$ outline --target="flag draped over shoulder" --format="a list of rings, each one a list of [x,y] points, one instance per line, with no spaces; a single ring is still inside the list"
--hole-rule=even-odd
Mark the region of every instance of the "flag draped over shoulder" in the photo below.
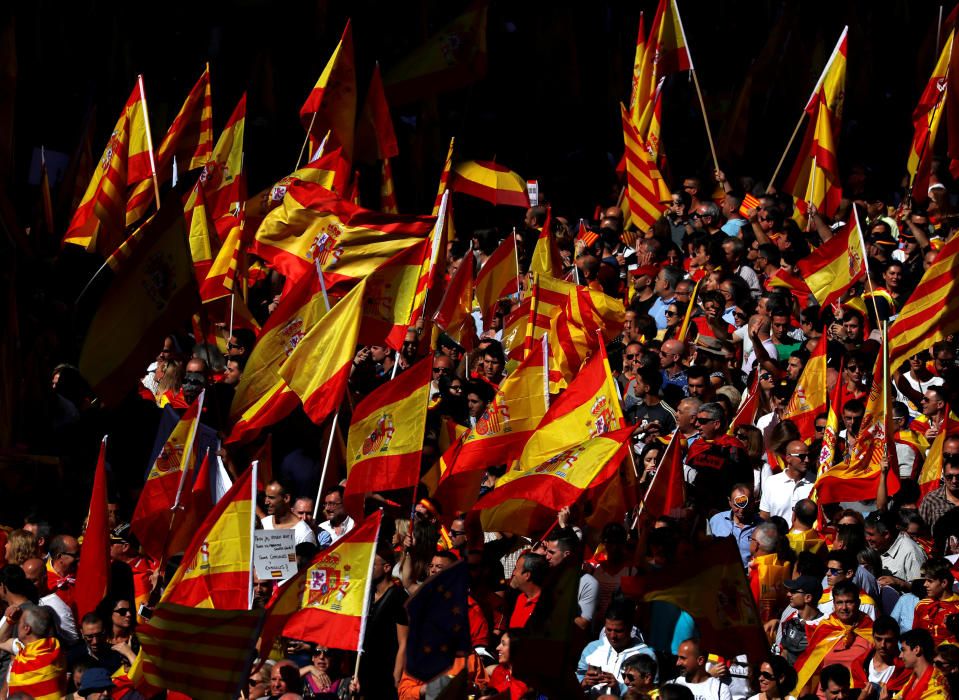
[[[959,255],[959,235],[954,234],[939,252],[930,268],[925,271],[919,284],[901,310],[889,330],[890,367],[895,368],[912,356],[931,347],[937,342],[959,332]]]
[[[80,554],[80,560],[77,570],[74,600],[77,613],[80,617],[95,610],[107,593],[110,576],[110,533],[108,509],[106,462],[106,437],[101,443],[94,479],[86,528]]]
[[[229,490],[219,501],[200,526],[184,553],[183,559],[161,598],[161,602],[198,608],[225,610],[247,610],[250,606],[252,591],[252,532],[255,518],[256,482],[255,463],[240,476]]]
[[[388,95],[395,106],[434,96],[438,93],[465,86],[482,78],[486,74],[487,60],[487,44],[486,29],[488,9],[488,0],[474,0],[466,11],[444,26],[385,74],[385,86]]]
[[[841,642],[845,645],[851,644],[853,636],[859,636],[871,644],[873,640],[873,622],[868,616],[862,615],[859,623],[854,626],[847,626],[838,620],[835,615],[831,615],[814,627],[809,635],[809,642],[805,650],[795,662],[798,679],[794,693],[801,692],[808,682],[813,679],[821,669],[823,660],[828,653]]]
[[[512,232],[488,258],[486,262],[480,270],[477,276],[474,289],[477,301],[485,323],[489,324],[493,314],[496,302],[518,291],[518,260],[516,234]]]
[[[324,136],[329,130],[331,142],[343,148],[344,158],[352,160],[357,104],[357,85],[351,23],[348,19],[341,38],[327,64],[300,110],[300,118],[304,128],[308,130],[312,154]]]
[[[286,277],[295,279],[305,274],[314,274],[317,260],[331,288],[338,283],[351,284],[361,280],[398,252],[429,236],[436,221],[431,217],[397,216],[370,211],[357,206],[316,184],[294,180],[288,187],[282,203],[267,215],[256,234],[253,252],[262,257]]]
[[[89,252],[96,252],[105,258],[115,250],[124,239],[128,187],[151,178],[150,155],[147,137],[148,127],[143,106],[142,81],[138,82],[124,106],[99,162],[95,165],[93,176],[64,236],[63,242],[81,246]]]
[[[141,236],[106,292],[89,326],[79,360],[80,372],[105,404],[116,403],[132,389],[167,334],[188,318],[199,303],[191,258],[187,243],[182,205],[175,193],[171,193],[164,200],[160,211],[140,229]]]
[[[733,658],[744,652],[749,658],[763,658],[768,651],[768,646],[743,568],[740,554],[734,540],[730,538],[717,538],[698,546],[688,557],[680,559],[651,577],[627,577],[621,584],[625,595],[647,602],[662,601],[671,603],[692,615],[699,631],[703,648],[727,658]]]
[[[813,435],[815,421],[817,416],[827,411],[826,362],[826,343],[820,341],[808,360],[799,379],[782,417],[793,421],[799,429],[799,435]]]
[[[371,492],[410,488],[418,482],[432,378],[432,357],[428,356],[372,392],[355,407],[350,426],[347,447],[347,482],[343,498],[352,512],[361,512],[363,495]]]
[[[330,547],[324,550],[302,571],[285,583],[274,595],[267,607],[267,619],[261,638],[261,649],[269,649],[280,635],[339,649],[356,650],[361,648],[370,596],[371,572],[383,512],[377,511]]]
[[[22,693],[37,700],[60,700],[66,693],[66,659],[58,640],[51,637],[28,643],[11,659],[8,682],[8,690],[9,694]]]
[[[810,205],[814,205],[827,216],[834,216],[842,196],[837,157],[837,144],[845,95],[845,82],[848,26],[843,31],[805,109],[810,118],[796,162],[784,186],[785,190],[791,192],[796,197],[796,211],[794,216],[803,228],[806,224]]]
[[[457,657],[467,656],[472,650],[468,610],[469,582],[469,570],[466,562],[460,561],[428,578],[405,603],[410,622],[406,658],[406,673],[424,682],[428,682],[451,667]]]
[[[618,473],[619,466],[630,448],[632,426],[609,433],[605,433],[554,454],[541,463],[527,462],[525,452],[517,465],[497,481],[495,488],[480,499],[473,507],[473,511],[481,511],[481,520],[485,531],[505,531],[526,535],[536,535],[544,532],[555,518],[557,511],[572,505],[590,490],[596,491]]]

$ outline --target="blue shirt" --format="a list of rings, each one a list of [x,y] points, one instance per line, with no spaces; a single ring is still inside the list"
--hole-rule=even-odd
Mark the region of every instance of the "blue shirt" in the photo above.
[[[720,229],[730,237],[737,237],[740,231],[748,222],[745,219],[737,218],[728,220]]]
[[[665,313],[669,305],[675,303],[676,299],[675,295],[667,300],[663,300],[662,297],[657,298],[656,300],[650,308],[649,315],[656,321],[657,329],[662,330],[666,328],[667,326]]]
[[[709,521],[710,531],[714,537],[735,537],[741,556],[744,568],[747,564],[750,556],[750,543],[751,535],[757,525],[762,521],[758,514],[754,515],[752,522],[741,527],[736,526],[732,519],[732,510],[715,514]]]
[[[663,369],[661,373],[663,380],[663,387],[669,384],[672,384],[680,387],[685,395],[688,395],[688,378],[685,371],[680,372],[671,378],[667,373],[667,371]]]

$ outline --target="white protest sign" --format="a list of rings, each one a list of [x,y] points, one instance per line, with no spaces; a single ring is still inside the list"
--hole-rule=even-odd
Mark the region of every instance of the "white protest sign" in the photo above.
[[[275,580],[284,581],[297,573],[295,553],[295,534],[293,529],[276,529],[272,530],[255,530],[254,535],[254,567],[257,577],[263,580]]]

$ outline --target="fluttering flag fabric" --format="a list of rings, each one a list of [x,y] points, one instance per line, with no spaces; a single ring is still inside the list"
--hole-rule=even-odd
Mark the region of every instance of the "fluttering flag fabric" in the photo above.
[[[211,466],[209,450],[207,450],[200,465],[193,478],[192,488],[187,488],[190,484],[185,484],[176,513],[173,518],[171,532],[166,545],[166,561],[171,556],[185,551],[193,537],[211,511],[217,500],[212,488],[212,482],[215,477],[212,470],[218,469],[218,465]],[[187,483],[191,479],[188,474]]]
[[[802,691],[806,684],[815,677],[822,666],[823,658],[841,643],[840,649],[850,648],[857,635],[871,645],[873,641],[873,623],[870,617],[862,614],[860,622],[853,626],[843,624],[835,615],[831,615],[812,628],[806,649],[800,655],[794,665],[797,672],[798,680],[792,694]]]
[[[214,258],[220,247],[220,243],[216,236],[210,220],[203,189],[199,180],[187,198],[184,214],[186,221],[190,251],[194,269],[198,285],[202,286],[213,263]]]
[[[940,56],[912,114],[912,119],[914,132],[907,161],[907,169],[911,184],[910,193],[914,201],[921,203],[928,199],[929,180],[936,138],[945,108],[949,87],[947,77],[956,31],[949,31],[946,36]]]
[[[358,119],[356,141],[356,159],[371,163],[377,160],[387,160],[395,157],[399,154],[399,150],[387,100],[384,90],[378,62],[374,68],[364,105]]]
[[[627,196],[632,223],[643,232],[648,229],[663,215],[663,203],[670,201],[670,193],[645,142],[632,122],[625,107],[621,104],[621,111],[624,139],[627,182]]]
[[[449,188],[449,181],[452,165],[455,137],[450,139],[449,148],[439,182],[438,189],[432,212],[432,216],[438,216],[440,207],[444,192]]]
[[[11,660],[8,681],[8,691],[11,695],[21,693],[36,700],[59,700],[66,695],[66,658],[58,640],[52,636],[24,644],[22,649],[15,654]]]
[[[672,436],[661,456],[656,472],[643,498],[643,512],[655,518],[662,516],[678,517],[685,502],[685,482],[683,468],[683,451],[680,443],[681,433],[677,430]]]
[[[393,379],[374,390],[355,407],[349,430],[347,446],[347,479],[343,500],[349,511],[357,513],[362,512],[363,496],[368,493],[413,487],[418,483],[432,378],[432,356],[427,356]]]
[[[244,251],[243,238],[244,226],[242,218],[232,216],[225,217],[231,219],[230,223],[226,225],[227,235],[211,264],[206,276],[200,285],[199,291],[202,302],[207,303],[230,296],[233,292],[238,271]]]
[[[191,257],[187,242],[182,204],[174,192],[164,199],[160,211],[140,229],[142,235],[119,272],[113,279],[88,328],[79,361],[80,372],[105,404],[115,404],[129,392],[170,331],[189,318],[199,302]]]
[[[828,241],[797,263],[801,278],[820,306],[825,307],[837,301],[856,283],[862,280],[865,275],[865,252],[858,215],[854,212],[852,220],[839,231]]]
[[[651,577],[626,577],[621,584],[625,595],[647,602],[660,601],[669,602],[687,612],[694,618],[704,649],[727,658],[734,658],[743,652],[750,658],[760,658],[768,652],[768,645],[746,578],[737,545],[732,538],[724,537],[711,539]]]
[[[328,130],[332,144],[340,146],[346,159],[352,160],[357,104],[357,84],[351,23],[348,19],[340,40],[324,69],[300,110],[300,119],[309,136],[312,155]]]
[[[170,180],[173,174],[173,164],[175,159],[178,172],[187,172],[204,166],[211,159],[213,146],[212,117],[212,104],[209,67],[207,67],[191,90],[181,108],[156,151],[156,169],[158,182],[162,184]],[[152,180],[145,180],[137,184],[127,202],[126,223],[130,225],[140,219],[155,200]]]
[[[795,196],[795,210],[794,217],[804,229],[808,219],[809,206],[814,205],[827,216],[832,216],[836,213],[842,195],[837,156],[837,145],[845,94],[845,84],[848,26],[843,31],[805,109],[810,118],[796,162],[783,187]]]
[[[474,348],[477,341],[475,320],[472,315],[475,271],[475,257],[470,249],[462,259],[446,290],[434,318],[435,324],[468,352]]]
[[[385,84],[387,94],[394,105],[406,104],[421,99],[430,98],[439,93],[463,87],[485,76],[487,64],[487,40],[486,31],[488,8],[488,0],[474,0],[466,10],[438,31],[386,73]]]
[[[403,250],[369,275],[365,281],[361,327],[358,343],[364,345],[384,344],[396,350],[400,350],[413,316],[422,266],[430,252],[427,238]]]
[[[916,479],[921,497],[938,488],[943,476],[943,452],[944,442],[948,439],[955,436],[958,426],[950,415],[950,411],[947,405],[943,422],[939,427],[939,431],[930,447],[923,463],[922,468]]]
[[[151,178],[150,155],[147,137],[148,126],[143,105],[142,80],[138,82],[123,108],[81,201],[71,220],[63,240],[64,244],[69,243],[83,247],[88,252],[96,252],[105,258],[113,252],[124,239],[128,187]]]
[[[843,390],[843,382],[837,380],[829,401],[826,424],[823,433],[821,450],[817,457],[818,461],[817,473],[821,475],[832,467],[835,460],[839,429],[839,417],[841,409],[839,405]],[[842,366],[840,366],[839,377],[842,377]]]
[[[391,168],[389,159],[384,159],[381,165],[380,209],[383,212],[389,214],[399,214]]]
[[[469,619],[469,570],[466,561],[459,562],[427,578],[405,604],[410,622],[406,659],[406,673],[424,682],[428,682],[444,671],[451,668],[456,658],[468,655],[472,650]]]
[[[225,239],[242,204],[246,199],[246,179],[243,173],[243,155],[246,112],[246,93],[243,93],[222,131],[217,141],[210,159],[204,166],[203,172],[200,177],[205,193],[209,212],[221,240]]]
[[[99,455],[95,472],[86,528],[80,553],[80,561],[77,569],[74,599],[77,614],[81,617],[95,609],[107,594],[110,575],[110,528],[109,524],[106,463],[106,436],[100,446]]]
[[[263,628],[261,648],[270,650],[274,641],[281,635],[343,650],[356,650],[361,648],[370,596],[371,572],[383,512],[377,510],[351,531],[317,556],[308,567],[286,582],[275,594],[268,606],[267,621]]]
[[[509,464],[520,456],[524,446],[544,417],[549,406],[545,388],[546,382],[543,344],[535,343],[531,353],[503,380],[486,410],[476,422],[443,456],[448,465],[433,496],[444,505],[444,515],[468,510],[478,498],[481,479],[489,465]]]
[[[474,289],[477,303],[484,319],[484,323],[488,325],[493,315],[495,306],[499,300],[517,292],[519,271],[516,234],[512,232],[497,248],[482,267],[477,275]]]
[[[827,411],[826,362],[826,343],[820,341],[808,360],[806,364],[783,414],[782,418],[792,420],[799,429],[799,435],[810,435],[814,434],[815,421],[817,416]]]
[[[230,489],[216,505],[202,523],[184,553],[183,560],[165,590],[160,602],[199,608],[226,610],[245,610],[250,608],[252,592],[252,547],[257,485],[254,462],[234,483]]]
[[[604,433],[556,453],[539,463],[525,461],[526,454],[521,458],[518,465],[498,480],[494,489],[482,497],[473,507],[473,511],[479,511],[484,531],[505,531],[526,535],[536,535],[545,532],[555,518],[557,511],[572,505],[591,490],[595,492],[610,479],[617,475],[620,463],[626,456],[631,442],[632,426],[609,433]]]
[[[889,332],[890,367],[896,368],[911,357],[949,336],[959,332],[959,255],[959,235],[954,234],[940,250],[933,263],[924,273],[920,282],[899,313]]]
[[[143,551],[158,561],[162,559],[170,536],[171,521],[186,474],[191,471],[196,458],[193,447],[199,424],[199,418],[203,403],[201,394],[182,416],[165,442],[149,471],[131,519],[131,529],[138,539]]]
[[[729,434],[733,435],[738,427],[745,425],[754,425],[758,414],[760,393],[758,385],[759,378],[757,373],[738,410],[730,425]]]
[[[529,267],[530,272],[558,279],[563,279],[563,261],[552,232],[552,212],[551,207],[547,206],[546,220],[538,238]]]
[[[294,180],[288,187],[281,204],[267,215],[257,232],[253,251],[290,279],[296,279],[305,274],[316,274],[317,260],[331,289],[337,284],[350,285],[362,279],[401,250],[427,237],[434,228],[435,220],[431,217],[389,215],[361,208],[316,184]]]
[[[491,161],[464,161],[455,167],[451,187],[453,191],[469,195],[496,205],[524,207],[530,206],[526,183],[522,177],[502,164]]]
[[[629,102],[628,107],[633,123],[639,123],[644,108],[649,96],[649,79],[645,83],[641,80],[644,74],[648,76],[651,74],[651,67],[647,62],[647,43],[644,12],[640,12],[640,16],[638,28]]]
[[[366,286],[364,281],[355,287],[318,323],[300,339],[294,350],[279,369],[279,376],[300,399],[306,413],[314,423],[319,424],[329,415],[336,411],[345,393],[358,338]]]

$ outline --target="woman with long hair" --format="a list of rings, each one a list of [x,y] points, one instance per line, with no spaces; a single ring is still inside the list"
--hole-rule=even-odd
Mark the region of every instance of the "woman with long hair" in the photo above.
[[[27,560],[38,556],[35,536],[31,532],[21,529],[17,529],[10,532],[7,537],[7,541],[5,547],[5,557],[8,564],[22,565]]]
[[[510,632],[505,632],[501,638],[500,642],[496,649],[498,657],[498,664],[491,674],[489,685],[501,693],[508,693],[511,699],[522,698],[528,689],[524,683],[513,676],[510,655]]]
[[[773,655],[759,665],[757,676],[757,684],[760,692],[753,696],[748,700],[796,700],[788,694],[797,682],[797,675],[795,670],[784,657]]]

